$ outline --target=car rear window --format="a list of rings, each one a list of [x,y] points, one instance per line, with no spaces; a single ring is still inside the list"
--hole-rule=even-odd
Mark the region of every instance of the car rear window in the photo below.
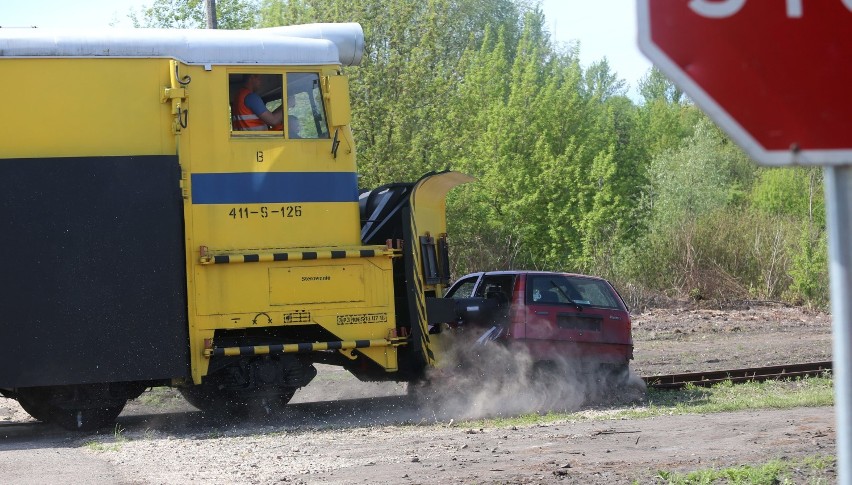
[[[528,303],[553,304],[576,304],[613,309],[622,309],[619,298],[607,283],[598,279],[561,275],[556,274],[552,275],[528,275],[526,299]]]

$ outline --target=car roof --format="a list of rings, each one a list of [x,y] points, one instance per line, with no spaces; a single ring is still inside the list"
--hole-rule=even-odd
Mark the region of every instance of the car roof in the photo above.
[[[522,275],[526,274],[543,275],[556,275],[580,277],[594,279],[604,281],[608,281],[605,279],[600,277],[589,275],[574,273],[551,271],[527,270],[499,270],[497,271],[476,272],[467,274],[458,278],[457,280],[461,280],[461,279],[475,276],[488,275]]]

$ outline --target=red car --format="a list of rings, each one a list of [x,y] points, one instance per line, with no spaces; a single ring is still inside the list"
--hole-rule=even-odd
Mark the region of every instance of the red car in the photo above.
[[[479,341],[490,340],[500,341],[512,347],[520,346],[528,351],[537,363],[556,363],[571,362],[583,364],[584,368],[601,365],[621,381],[627,378],[629,361],[633,358],[633,344],[629,311],[622,298],[609,282],[600,278],[576,274],[532,271],[498,271],[470,274],[458,279],[448,290],[445,297],[455,299],[460,324],[474,327],[482,332]]]

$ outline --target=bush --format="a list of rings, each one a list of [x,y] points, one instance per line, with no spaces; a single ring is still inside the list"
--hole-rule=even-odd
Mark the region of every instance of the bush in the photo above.
[[[828,306],[830,297],[829,291],[827,232],[815,228],[810,223],[804,223],[797,244],[790,248],[793,253],[792,262],[790,270],[791,284],[784,296],[786,300],[822,307]]]
[[[789,218],[774,217],[751,209],[723,208],[693,219],[652,230],[638,247],[624,260],[630,280],[643,287],[680,297],[700,297],[706,299],[746,299],[750,298],[779,299],[793,282],[790,273],[792,265],[791,244],[799,235],[799,227]]]

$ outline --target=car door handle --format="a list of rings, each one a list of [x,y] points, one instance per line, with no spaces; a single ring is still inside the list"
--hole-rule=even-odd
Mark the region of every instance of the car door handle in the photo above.
[[[550,313],[547,311],[535,311],[534,313],[537,315],[547,315]]]

